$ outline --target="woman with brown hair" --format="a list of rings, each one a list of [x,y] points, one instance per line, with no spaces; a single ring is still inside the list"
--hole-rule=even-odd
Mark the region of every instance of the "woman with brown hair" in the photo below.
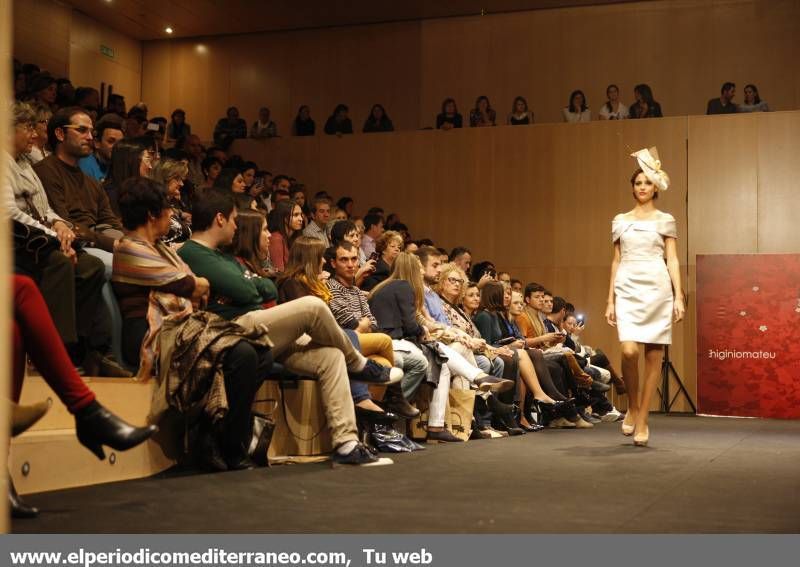
[[[274,269],[278,272],[283,272],[289,257],[289,251],[295,238],[299,236],[303,228],[304,218],[301,206],[293,201],[280,201],[269,215],[268,225],[270,233],[269,254]]]
[[[266,217],[261,211],[247,210],[238,211],[236,221],[237,227],[233,242],[230,247],[230,252],[242,266],[259,277],[271,277],[275,275],[272,269],[269,256],[269,247],[271,240],[271,235],[268,229]]]

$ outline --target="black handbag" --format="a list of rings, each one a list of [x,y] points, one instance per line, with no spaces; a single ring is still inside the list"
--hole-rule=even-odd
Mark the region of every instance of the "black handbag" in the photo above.
[[[32,257],[36,264],[48,257],[54,251],[60,250],[61,245],[58,239],[37,228],[12,220],[12,229],[14,249],[15,255],[24,255],[28,257]]]

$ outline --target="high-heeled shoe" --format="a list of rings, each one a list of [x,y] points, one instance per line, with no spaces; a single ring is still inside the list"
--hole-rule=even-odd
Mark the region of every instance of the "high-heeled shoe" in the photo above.
[[[15,437],[26,431],[41,419],[48,411],[52,404],[52,399],[48,399],[32,405],[20,405],[13,402],[9,402],[11,407],[12,423],[11,436]]]
[[[19,519],[28,519],[37,517],[40,511],[36,507],[26,504],[18,494],[16,490],[10,474],[9,474],[7,479],[8,485],[8,490],[9,506],[12,518]]]
[[[635,446],[639,446],[643,447],[647,446],[649,439],[649,427],[645,426],[643,431],[637,429],[633,436],[633,442]]]
[[[367,422],[373,424],[390,425],[397,421],[403,417],[389,411],[381,412],[360,407],[356,405],[355,408],[356,418]]]
[[[624,419],[621,425],[621,431],[623,435],[628,436],[633,436],[635,427],[634,424],[634,419],[630,411],[627,411]]]
[[[158,427],[154,425],[139,427],[132,426],[95,401],[75,415],[77,436],[79,441],[101,460],[105,459],[104,444],[116,450],[121,451],[130,449],[145,441],[158,431]]]
[[[515,384],[513,381],[488,375],[484,375],[475,379],[474,383],[480,391],[487,392],[500,393],[505,392],[513,388]]]

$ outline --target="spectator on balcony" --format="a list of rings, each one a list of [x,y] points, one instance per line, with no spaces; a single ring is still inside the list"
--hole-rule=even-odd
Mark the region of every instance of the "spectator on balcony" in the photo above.
[[[507,116],[507,125],[526,125],[534,123],[534,117],[533,112],[528,109],[528,104],[525,98],[521,96],[517,96],[514,100],[511,113]]]
[[[630,118],[635,119],[644,118],[661,117],[663,116],[660,104],[654,100],[652,89],[646,84],[640,84],[635,86],[634,91],[636,102],[632,104],[629,110]]]
[[[601,108],[599,114],[600,120],[619,120],[629,118],[629,110],[627,106],[620,102],[619,97],[619,90],[616,84],[610,84],[606,90],[607,100]]]
[[[390,132],[395,129],[391,120],[388,116],[384,108],[381,104],[375,104],[372,108],[363,128],[363,133],[386,132]]]
[[[353,134],[352,122],[348,115],[349,109],[345,104],[339,104],[326,122],[324,130],[326,134],[330,135]]]
[[[260,139],[269,138],[278,136],[277,126],[275,122],[271,120],[270,115],[271,117],[270,109],[266,107],[263,107],[259,109],[258,121],[254,122],[250,130],[250,138]]]
[[[745,86],[744,91],[745,98],[744,103],[738,106],[738,112],[768,112],[769,108],[766,101],[761,101],[757,87],[753,84],[749,84]]]
[[[315,122],[310,115],[310,109],[308,105],[301,105],[293,124],[293,132],[295,136],[313,136],[315,133]]]
[[[706,115],[725,114],[737,113],[737,105],[732,101],[735,95],[736,87],[735,83],[729,82],[725,82],[721,88],[721,96],[708,101]]]
[[[458,113],[456,102],[453,98],[447,98],[442,102],[441,113],[437,115],[436,122],[436,129],[449,130],[455,128],[463,128],[463,119],[462,115]]]
[[[235,139],[247,138],[247,128],[245,120],[240,117],[238,107],[232,106],[227,109],[225,118],[221,118],[216,124],[213,135],[214,142],[224,150],[228,149]]]
[[[487,96],[481,95],[476,100],[475,106],[470,112],[469,118],[470,122],[470,127],[479,127],[496,126],[496,112],[491,106]]]
[[[562,114],[564,121],[569,123],[586,122],[591,122],[591,112],[589,109],[584,93],[580,90],[576,90],[571,93],[568,106],[562,109]]]

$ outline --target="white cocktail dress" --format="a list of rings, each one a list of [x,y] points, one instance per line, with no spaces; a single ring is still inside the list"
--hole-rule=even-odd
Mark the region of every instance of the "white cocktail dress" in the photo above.
[[[676,220],[670,214],[659,212],[656,218],[649,220],[634,220],[620,214],[612,220],[612,240],[620,243],[620,260],[614,283],[616,316],[619,340],[655,344],[671,344],[671,336],[673,312],[673,293],[671,281],[665,262],[665,237],[677,238]]]

